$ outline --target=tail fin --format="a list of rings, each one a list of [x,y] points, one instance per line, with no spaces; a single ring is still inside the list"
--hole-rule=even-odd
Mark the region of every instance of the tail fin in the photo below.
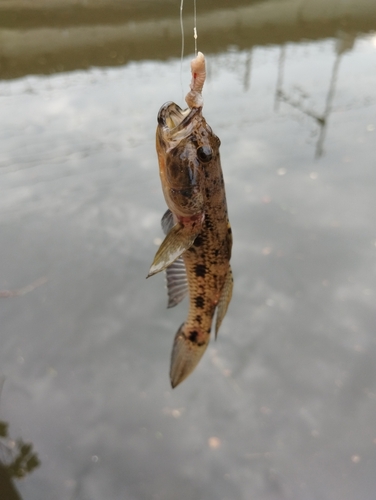
[[[203,342],[202,339],[202,335],[195,331],[188,334],[185,331],[185,323],[183,323],[178,330],[175,336],[171,357],[170,374],[171,386],[174,388],[190,375],[197,365],[206,349],[209,341],[209,334]]]

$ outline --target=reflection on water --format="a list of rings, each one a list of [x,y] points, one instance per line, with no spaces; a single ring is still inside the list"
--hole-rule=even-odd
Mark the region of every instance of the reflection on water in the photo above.
[[[0,444],[1,456],[2,456],[0,464],[2,475],[6,474],[10,478],[22,478],[39,466],[40,463],[36,453],[33,453],[33,445],[29,443],[24,443],[21,438],[15,441],[11,441],[8,434],[8,425],[6,422],[0,421],[0,437],[1,439]]]
[[[3,0],[0,4],[0,78],[7,79],[32,74],[47,74],[97,66],[111,66],[122,65],[130,61],[149,59],[166,59],[180,56],[181,36],[179,20],[179,3],[171,0],[143,0],[138,2],[105,0],[92,0],[80,3],[72,0],[61,2],[36,0],[26,5],[23,0]],[[344,2],[340,0],[232,0],[230,8],[227,0],[206,0],[198,3],[198,25],[200,40],[207,54],[226,50],[229,45],[235,46],[242,50],[257,46],[335,37],[338,31],[343,30],[349,33],[365,33],[375,28],[376,4],[373,0],[361,0]],[[189,4],[185,7],[186,45],[193,51],[192,37],[193,9]]]
[[[318,158],[323,154],[323,147],[326,131],[328,119],[330,114],[331,108],[335,93],[335,88],[337,80],[339,67],[341,59],[344,53],[352,49],[355,41],[355,35],[350,35],[346,32],[340,31],[337,35],[336,52],[330,82],[326,99],[325,108],[323,113],[319,114],[312,110],[305,107],[305,99],[310,96],[300,89],[298,99],[295,99],[283,91],[283,74],[286,56],[286,48],[284,44],[281,48],[278,70],[278,77],[276,91],[275,108],[277,112],[279,108],[279,102],[284,102],[298,109],[308,116],[314,119],[320,128],[320,132],[317,140],[315,157]]]
[[[21,439],[11,440],[8,433],[8,423],[0,420],[0,491],[1,497],[5,500],[16,500],[21,499],[13,484],[13,479],[19,479],[24,477],[40,465],[40,462],[37,455],[33,450],[33,445],[30,443],[26,443]],[[2,388],[3,382],[0,380],[0,395]]]
[[[16,486],[25,500],[171,499],[346,500],[375,498],[376,436],[376,348],[374,330],[376,232],[375,227],[376,82],[374,0],[354,3],[334,1],[236,2],[231,10],[225,1],[198,11],[199,47],[208,57],[208,80],[204,95],[206,118],[222,141],[221,155],[234,240],[233,268],[236,284],[232,301],[217,341],[210,344],[207,356],[186,383],[172,392],[168,377],[171,343],[183,310],[167,312],[163,276],[145,282],[148,267],[162,233],[159,222],[165,208],[159,180],[154,141],[157,112],[164,101],[182,102],[189,83],[189,57],[184,59],[181,79],[179,21],[168,1],[156,4],[148,15],[145,0],[116,18],[99,0],[86,5],[99,8],[85,24],[85,5],[77,15],[77,23],[68,20],[79,8],[68,3],[55,19],[38,1],[34,18],[19,2],[2,2],[8,8],[6,20],[0,16],[1,112],[0,116],[0,374],[6,377],[0,408],[2,421],[10,423],[10,434],[34,443],[41,465]],[[36,464],[32,450],[19,445],[1,463],[13,464],[22,450],[28,452],[20,465]],[[11,18],[16,3],[22,16]]]

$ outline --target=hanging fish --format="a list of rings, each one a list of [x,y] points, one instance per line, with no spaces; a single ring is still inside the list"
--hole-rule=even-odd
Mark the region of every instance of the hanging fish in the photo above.
[[[166,236],[155,256],[148,277],[166,269],[168,294],[168,307],[174,307],[189,292],[189,311],[187,319],[180,327],[176,333],[171,356],[170,379],[173,388],[183,381],[194,369],[208,346],[214,314],[216,310],[215,337],[226,313],[232,294],[233,280],[230,262],[232,243],[232,233],[228,217],[225,190],[219,154],[220,141],[202,115],[202,90],[206,76],[204,55],[200,52],[191,63],[192,78],[190,90],[185,99],[188,105],[186,110],[171,102],[164,104],[159,111],[156,138],[156,145],[162,189],[168,208],[162,219],[162,227]]]

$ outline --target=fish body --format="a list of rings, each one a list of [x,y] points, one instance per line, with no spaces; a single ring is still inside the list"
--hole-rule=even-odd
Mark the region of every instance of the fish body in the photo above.
[[[159,110],[156,143],[162,189],[168,208],[162,220],[162,226],[166,234],[150,269],[149,276],[166,269],[169,300],[169,307],[176,305],[189,291],[189,310],[187,319],[177,331],[172,351],[170,373],[171,384],[174,388],[193,371],[208,346],[214,315],[217,310],[215,329],[216,336],[231,299],[233,282],[230,264],[232,244],[232,234],[228,216],[225,191],[219,151],[220,141],[202,115],[202,103],[201,92],[203,80],[200,89],[195,83],[194,60],[192,64],[192,78],[191,91],[187,96],[188,109],[184,110],[174,103],[167,103]]]

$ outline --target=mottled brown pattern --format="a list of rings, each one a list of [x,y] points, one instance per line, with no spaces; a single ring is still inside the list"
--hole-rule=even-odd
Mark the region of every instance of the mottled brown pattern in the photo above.
[[[170,112],[178,123],[178,112],[186,113],[173,103],[168,103],[160,110],[157,133],[157,147],[163,191],[167,203],[173,214],[174,222],[186,227],[191,223],[191,230],[199,230],[194,242],[182,255],[185,264],[188,280],[190,303],[187,320],[179,329],[176,335],[171,363],[171,380],[173,387],[181,382],[195,367],[209,343],[213,318],[227,278],[232,281],[230,266],[232,236],[228,218],[224,185],[219,152],[220,141],[202,116],[201,109],[188,110],[189,114],[183,119],[187,133],[185,137],[179,125],[172,129],[166,126]],[[225,305],[226,309],[231,297],[231,288]],[[176,141],[176,129],[179,129],[180,140]]]
[[[204,342],[206,346],[210,339],[206,331],[210,331],[215,309],[218,302],[229,267],[229,263],[231,255],[232,239],[231,235],[228,231],[229,225],[226,202],[224,200],[224,188],[219,151],[219,141],[206,124],[205,118],[201,117],[199,125],[194,136],[197,143],[206,146],[210,145],[213,155],[210,161],[201,165],[205,174],[202,178],[202,184],[201,189],[204,195],[204,212],[205,216],[203,229],[197,238],[199,244],[194,243],[189,252],[184,252],[183,257],[186,267],[189,285],[190,305],[188,317],[185,323],[185,330],[187,337],[193,330],[200,333],[193,339],[189,337],[193,350],[195,343]],[[202,321],[196,320],[199,314]],[[209,144],[203,144],[204,140]]]

